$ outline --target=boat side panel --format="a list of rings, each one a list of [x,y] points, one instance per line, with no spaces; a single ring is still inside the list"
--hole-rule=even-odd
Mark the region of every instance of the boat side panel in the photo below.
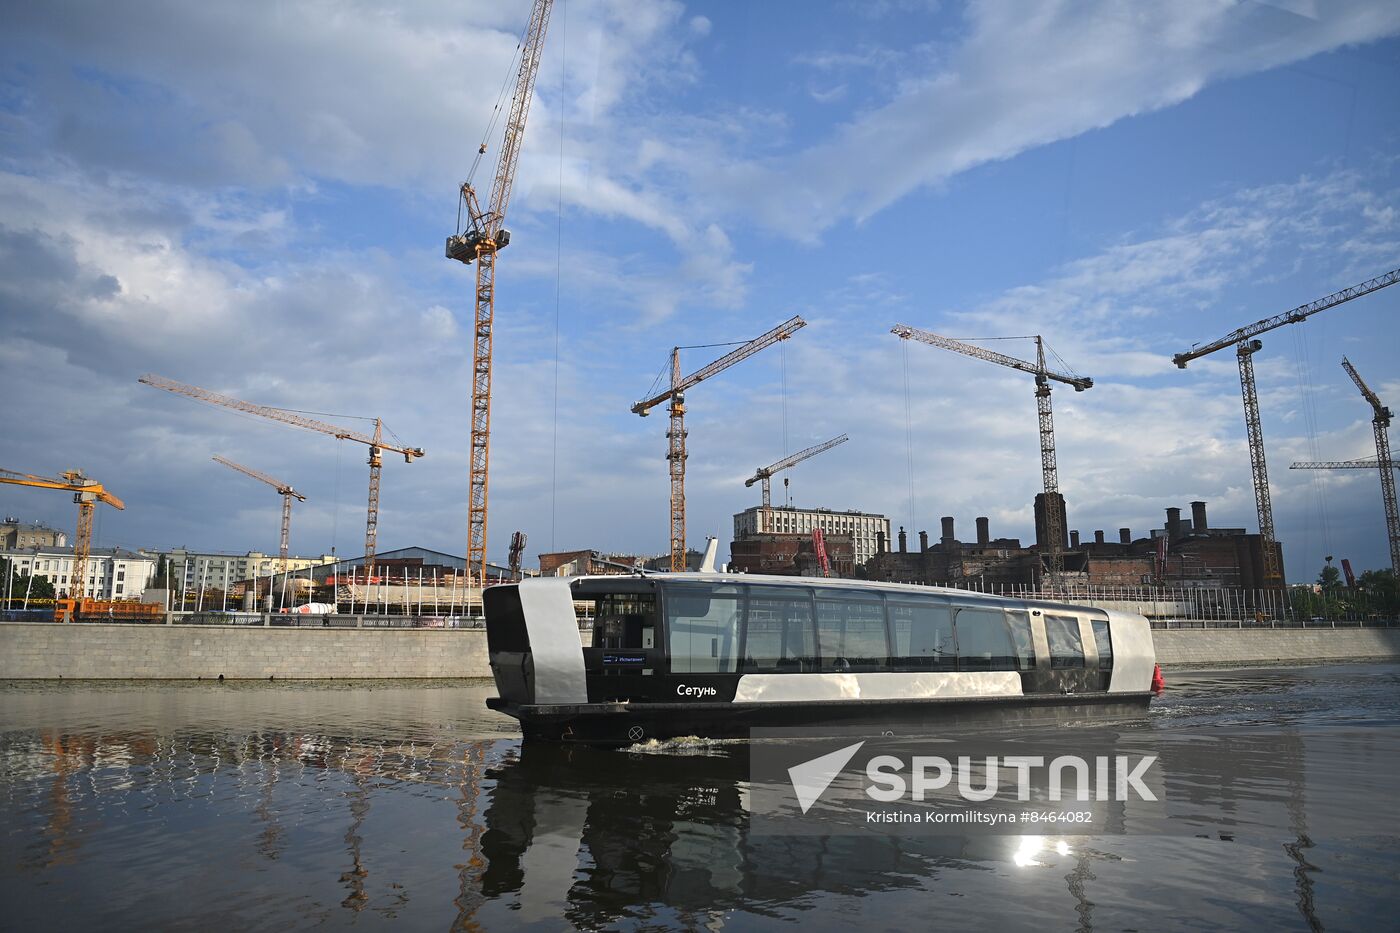
[[[519,596],[528,632],[533,668],[535,702],[551,704],[586,703],[588,698],[583,653],[569,584],[562,578],[523,580],[519,585]]]
[[[1021,676],[1016,671],[981,671],[977,672],[910,672],[746,674],[740,677],[734,702],[778,702],[844,700],[904,700],[953,697],[1022,696]]]
[[[1145,617],[1135,613],[1107,610],[1109,623],[1114,665],[1109,687],[1109,693],[1141,693],[1150,690],[1155,663],[1155,652],[1150,625]]]

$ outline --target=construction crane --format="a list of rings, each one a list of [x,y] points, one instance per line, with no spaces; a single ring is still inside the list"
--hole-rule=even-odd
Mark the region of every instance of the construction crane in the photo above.
[[[1376,449],[1376,462],[1381,484],[1392,570],[1400,579],[1400,509],[1397,504],[1394,468],[1388,437],[1388,431],[1392,418],[1391,410],[1382,404],[1375,392],[1371,390],[1349,361],[1343,356],[1342,366],[1373,410],[1372,420]]]
[[[631,411],[645,418],[653,407],[669,400],[670,425],[667,435],[671,494],[670,509],[671,571],[685,570],[685,504],[684,485],[686,450],[684,420],[684,393],[695,385],[770,346],[788,338],[807,323],[799,316],[795,316],[766,333],[737,347],[725,355],[685,377],[681,378],[680,361],[680,346],[672,349],[670,365],[670,386],[666,391],[633,405]]]
[[[762,490],[763,526],[759,530],[764,533],[771,532],[771,494],[770,481],[772,476],[797,464],[846,442],[850,439],[845,433],[837,437],[805,449],[782,459],[766,467],[758,468],[754,476],[744,482],[748,488],[760,481]]]
[[[1059,492],[1050,382],[1055,381],[1072,386],[1077,393],[1092,388],[1093,379],[1051,371],[1046,365],[1044,340],[1038,335],[1033,336],[1036,346],[1036,359],[1033,363],[906,325],[896,325],[891,332],[903,339],[911,339],[1032,374],[1035,378],[1044,494],[1045,558],[1047,579],[1052,592],[1059,586],[1063,570],[1064,529],[1066,522]]]
[[[86,567],[90,554],[95,506],[99,501],[124,511],[124,503],[98,482],[86,476],[79,470],[66,471],[57,477],[46,477],[0,469],[0,483],[73,492],[73,500],[78,507],[78,518],[73,551],[73,564],[68,593],[69,599],[80,600],[87,597]],[[70,607],[63,615],[66,622],[70,621],[75,613]]]
[[[306,501],[306,497],[296,491],[292,487],[261,472],[216,455],[212,459],[236,471],[273,487],[283,499],[281,522],[279,556],[279,574],[286,574],[289,551],[289,530],[293,497],[299,501]]]
[[[1312,315],[1400,282],[1400,268],[1285,312],[1236,330],[1221,338],[1173,356],[1173,363],[1184,370],[1189,362],[1232,345],[1236,348],[1261,542],[1265,584],[1280,585],[1283,579],[1276,543],[1259,407],[1256,391],[1252,355],[1262,349],[1262,343],[1254,337],[1285,325],[1303,321]]]
[[[365,547],[365,572],[367,578],[373,575],[375,564],[382,452],[386,451],[402,455],[407,463],[426,455],[422,448],[401,446],[386,443],[383,438],[383,425],[381,419],[374,419],[374,434],[370,435],[307,417],[295,412],[251,403],[147,373],[138,379],[141,383],[193,399],[228,408],[369,446],[368,464],[370,468]]]
[[[815,558],[822,576],[828,578],[831,574],[831,566],[824,539],[824,534],[821,528],[814,527],[811,534]]]
[[[446,257],[467,264],[476,261],[475,310],[469,480],[467,569],[469,577],[484,587],[486,575],[487,518],[492,359],[496,253],[510,243],[510,233],[503,226],[522,145],[526,123],[553,0],[534,0],[531,16],[521,47],[517,78],[489,200],[484,211],[469,178],[459,189],[458,232],[446,239]],[[487,148],[484,141],[478,149],[477,164]]]
[[[517,580],[522,579],[522,557],[527,541],[527,534],[521,531],[517,531],[512,534],[509,551],[509,567],[512,577]]]
[[[1364,469],[1373,470],[1378,468],[1379,460],[1366,458],[1344,461],[1294,461],[1289,468],[1293,470],[1349,470]],[[1400,469],[1400,464],[1392,464],[1393,468]]]

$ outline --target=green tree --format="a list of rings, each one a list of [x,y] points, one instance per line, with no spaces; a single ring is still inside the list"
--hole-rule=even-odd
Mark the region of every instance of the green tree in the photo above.
[[[1400,582],[1392,569],[1366,571],[1358,578],[1356,589],[1363,602],[1364,608],[1368,613],[1393,618],[1400,614]]]
[[[14,569],[13,562],[10,558],[0,558],[0,600],[7,594],[10,598],[10,604],[17,608],[22,605],[26,596],[31,600],[51,600],[55,597],[54,587],[46,576],[36,576],[31,579],[29,574],[21,573]]]

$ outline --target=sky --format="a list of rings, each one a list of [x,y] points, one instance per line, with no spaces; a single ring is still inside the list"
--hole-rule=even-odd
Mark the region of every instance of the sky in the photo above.
[[[502,564],[512,530],[528,533],[527,557],[568,548],[658,554],[669,548],[665,414],[632,415],[678,345],[688,372],[798,313],[808,326],[688,393],[688,540],[732,540],[732,516],[760,500],[743,482],[756,468],[843,432],[851,441],[788,472],[793,505],[878,512],[916,533],[951,515],[965,541],[985,514],[995,535],[1034,540],[1031,504],[1041,480],[1031,377],[890,335],[897,322],[964,339],[1043,336],[1064,366],[1095,381],[1089,392],[1054,392],[1059,471],[1071,529],[1148,534],[1171,507],[1206,500],[1212,526],[1257,529],[1236,365],[1228,350],[1176,369],[1172,354],[1400,266],[1400,5],[1382,0],[1139,3],[880,0],[754,4],[556,0],[507,221],[514,238],[498,259],[487,555]],[[444,258],[443,239],[457,229],[457,194],[484,137],[489,150],[473,181],[488,191],[501,131],[485,136],[529,15],[529,2],[70,2],[0,7],[0,468],[46,475],[81,467],[126,500],[127,510],[99,509],[97,546],[274,551],[281,508],[275,491],[211,461],[216,453],[289,482],[308,497],[293,510],[293,552],[362,554],[366,448],[138,385],[145,372],[362,429],[375,416],[424,459],[384,465],[378,545],[465,553],[473,269]],[[1313,580],[1329,554],[1362,570],[1389,564],[1379,484],[1373,471],[1293,472],[1293,460],[1373,457],[1371,412],[1339,364],[1345,355],[1384,401],[1400,409],[1400,286],[1264,335],[1256,366],[1275,517],[1290,580]],[[0,513],[69,529],[75,513],[66,495],[0,485]],[[1024,359],[1035,347],[1022,338],[985,345]]]

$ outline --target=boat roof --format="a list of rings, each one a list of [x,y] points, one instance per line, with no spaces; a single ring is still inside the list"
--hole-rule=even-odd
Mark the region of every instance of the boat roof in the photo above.
[[[741,584],[778,587],[800,585],[820,588],[865,589],[889,593],[902,593],[947,596],[962,599],[980,599],[1004,604],[1009,602],[1038,606],[1042,605],[1072,607],[1088,611],[1103,611],[1084,604],[1026,595],[1015,596],[994,594],[952,587],[844,578],[786,576],[721,572],[659,572],[650,571],[628,574],[603,574],[581,575],[564,578],[567,583],[648,579],[669,582],[716,584]]]

